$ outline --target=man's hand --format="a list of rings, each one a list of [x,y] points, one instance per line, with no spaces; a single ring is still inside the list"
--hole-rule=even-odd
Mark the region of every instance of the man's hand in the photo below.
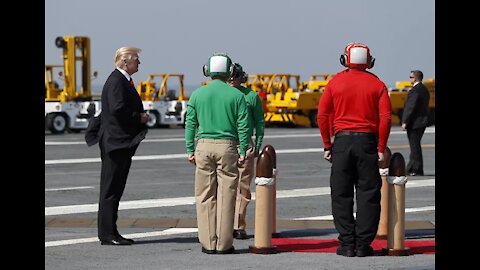
[[[195,156],[193,153],[192,154],[188,154],[188,160],[191,164],[196,165]]]
[[[331,163],[332,162],[331,157],[331,150],[328,150],[324,152],[324,159]]]
[[[140,114],[140,122],[143,124],[147,123],[148,119],[148,113],[144,113],[146,112]]]
[[[242,166],[245,162],[245,156],[240,155],[240,156],[237,162],[239,166]]]
[[[406,130],[407,124],[405,123],[403,123],[401,127],[402,127],[403,130]]]
[[[380,162],[384,161],[384,154],[379,152],[378,153],[378,161]]]

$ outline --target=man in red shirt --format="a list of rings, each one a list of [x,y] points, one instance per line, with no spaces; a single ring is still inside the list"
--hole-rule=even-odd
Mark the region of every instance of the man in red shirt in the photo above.
[[[334,76],[329,82],[319,102],[317,119],[324,146],[324,158],[332,163],[330,180],[333,218],[335,226],[339,234],[338,239],[340,244],[336,253],[343,256],[351,257],[355,256],[362,257],[374,255],[371,243],[375,237],[377,231],[380,214],[380,191],[382,183],[379,171],[378,162],[383,160],[383,155],[390,132],[391,122],[391,105],[386,86],[378,77],[365,69],[373,67],[375,59],[370,55],[370,50],[366,45],[358,43],[349,43],[340,59],[341,64],[347,68]],[[353,214],[354,200],[354,188],[356,192],[356,220]]]

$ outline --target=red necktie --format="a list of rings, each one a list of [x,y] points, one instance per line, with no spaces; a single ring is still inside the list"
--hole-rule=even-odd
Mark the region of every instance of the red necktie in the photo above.
[[[132,78],[130,78],[130,85],[134,87],[134,83]]]

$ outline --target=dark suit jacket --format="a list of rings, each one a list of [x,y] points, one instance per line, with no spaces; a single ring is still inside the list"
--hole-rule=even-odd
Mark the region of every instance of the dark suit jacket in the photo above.
[[[430,95],[426,87],[420,82],[411,89],[409,90],[406,102],[404,108],[402,116],[402,123],[407,123],[407,129],[415,129],[420,128],[427,127],[428,121],[428,107]]]
[[[115,69],[107,79],[104,85],[101,98],[102,106],[102,111],[99,117],[92,118],[85,136],[87,144],[94,144],[100,140],[102,140],[103,145],[107,153],[114,150],[136,147],[145,137],[147,130],[146,124],[140,124],[140,114],[144,111],[142,101],[136,90],[129,82],[121,72]]]
[[[92,117],[89,121],[88,126],[85,133],[85,140],[88,146],[91,146],[99,142],[99,133],[101,125],[101,114],[100,114],[96,117]]]

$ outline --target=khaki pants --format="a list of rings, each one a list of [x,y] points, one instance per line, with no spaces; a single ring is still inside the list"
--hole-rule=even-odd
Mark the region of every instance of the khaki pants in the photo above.
[[[203,139],[199,139],[196,146],[195,155],[196,164],[195,181],[195,192],[197,216],[198,233],[199,241],[205,249],[222,251],[230,249],[233,243],[233,226],[234,208],[238,183],[238,167],[237,163],[239,156],[237,148],[238,141],[234,140]]]
[[[250,185],[255,174],[254,167],[255,163],[254,150],[254,143],[252,139],[250,139],[249,149],[248,147],[246,154],[247,159],[245,163],[238,168],[239,172],[239,182],[237,190],[236,202],[235,209],[234,226],[234,230],[245,229],[246,227],[246,216],[247,206],[251,200],[251,196]]]

